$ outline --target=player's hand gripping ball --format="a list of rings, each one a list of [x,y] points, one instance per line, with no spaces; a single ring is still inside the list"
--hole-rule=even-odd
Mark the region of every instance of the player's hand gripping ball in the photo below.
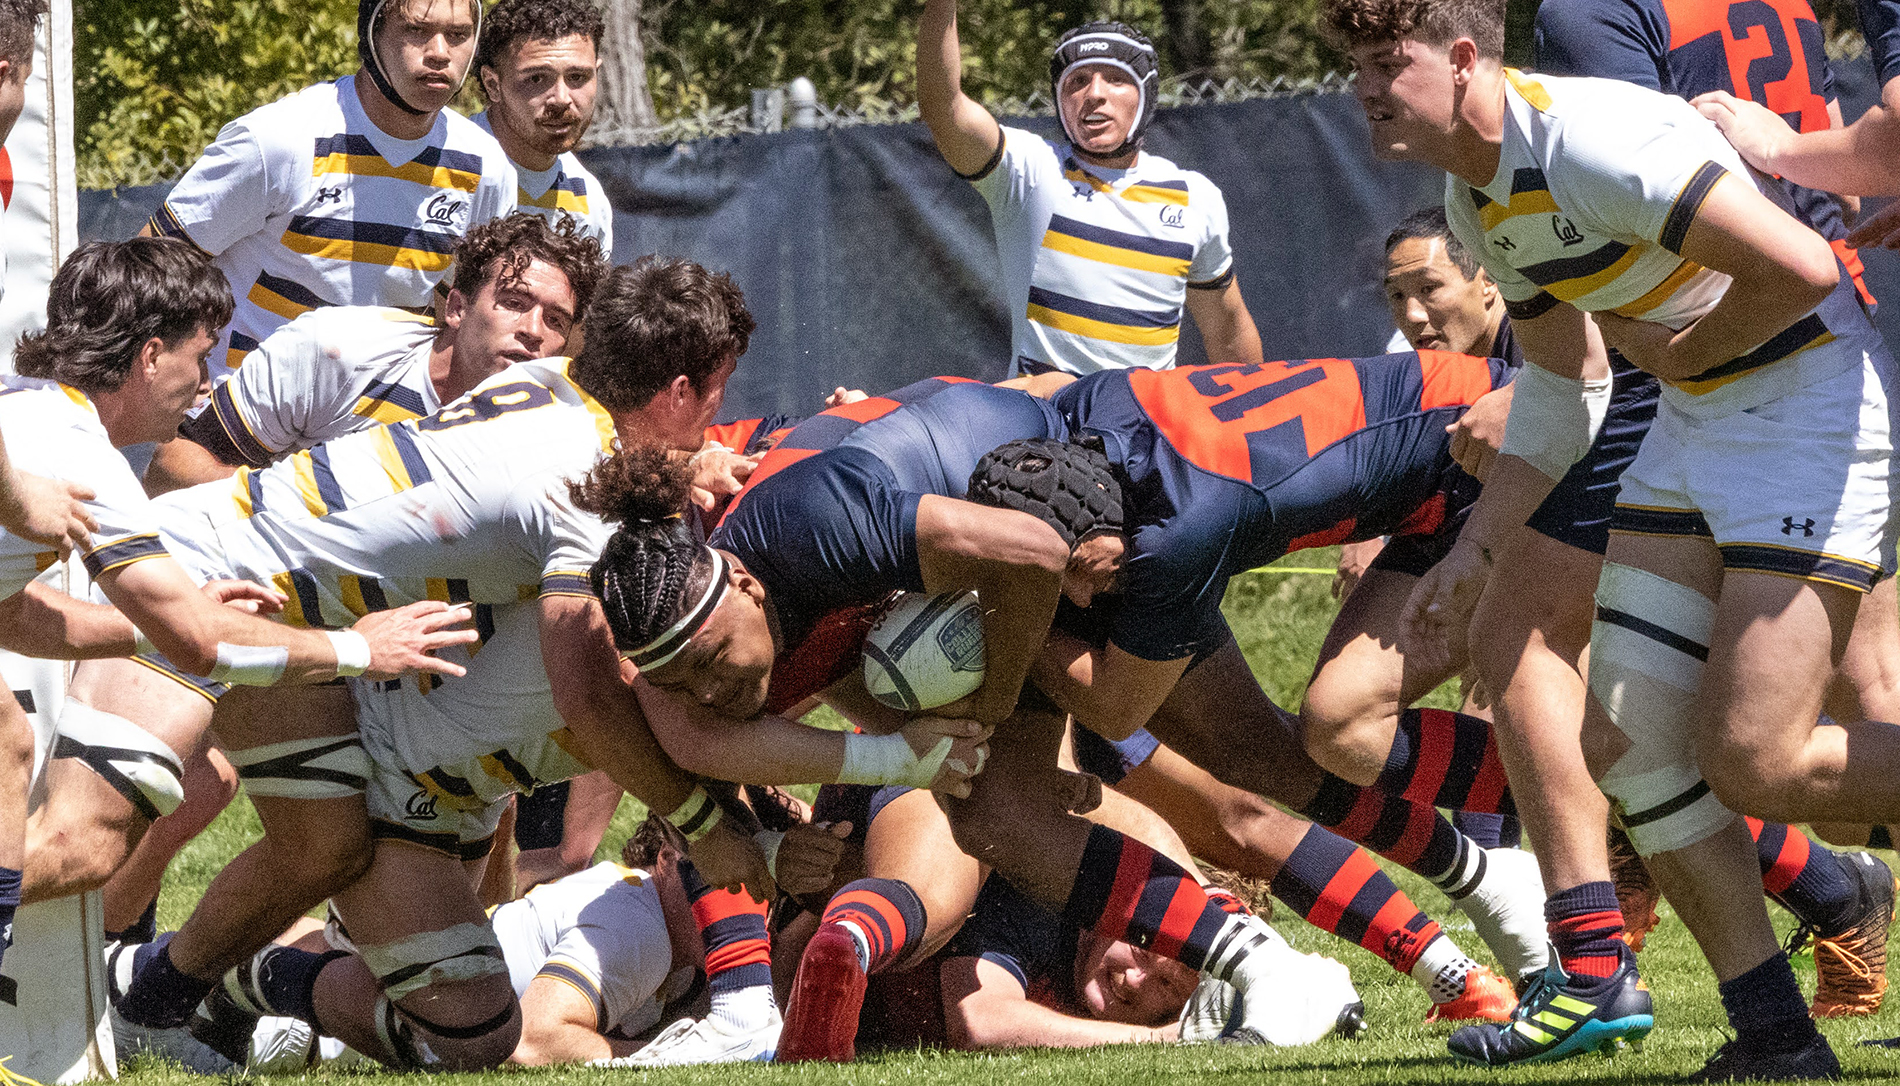
[[[881,703],[911,712],[949,704],[976,691],[984,682],[986,657],[982,626],[983,612],[975,594],[968,590],[932,596],[921,592],[901,593],[867,633],[863,649],[864,680],[869,693]]]

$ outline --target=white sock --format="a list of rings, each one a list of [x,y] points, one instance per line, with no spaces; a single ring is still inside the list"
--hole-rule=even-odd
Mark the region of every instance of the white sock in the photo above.
[[[1422,952],[1410,972],[1410,976],[1424,989],[1434,1004],[1446,1003],[1465,994],[1468,973],[1478,966],[1452,940],[1441,933]]]
[[[1447,871],[1430,879],[1455,903],[1468,896],[1482,882],[1488,866],[1486,851],[1467,836],[1460,834],[1458,838],[1458,851],[1453,863]]]
[[[1264,921],[1250,914],[1230,915],[1214,939],[1203,969],[1203,973],[1228,982],[1243,994],[1256,978],[1264,979],[1272,970],[1275,963],[1284,961],[1291,949],[1282,937]]]
[[[856,922],[848,919],[835,922],[849,933],[853,940],[861,968],[868,973],[870,969],[872,957],[869,937]]]
[[[778,1014],[770,985],[760,984],[712,994],[709,1016],[727,1026],[730,1032],[744,1034],[767,1028]]]

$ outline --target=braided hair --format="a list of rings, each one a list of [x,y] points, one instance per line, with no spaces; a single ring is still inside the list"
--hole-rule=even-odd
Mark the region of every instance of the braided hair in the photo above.
[[[1024,439],[1007,443],[991,450],[978,462],[968,483],[967,498],[973,503],[1024,511],[1052,526],[1072,551],[1082,539],[1097,531],[1120,531],[1124,527],[1122,488],[1102,451],[1082,444],[1044,439]]]
[[[575,506],[619,525],[589,572],[592,591],[601,600],[617,647],[627,651],[646,644],[680,618],[684,609],[705,590],[717,564],[684,515],[689,503],[691,467],[659,445],[627,447],[599,464],[580,482],[568,484]]]

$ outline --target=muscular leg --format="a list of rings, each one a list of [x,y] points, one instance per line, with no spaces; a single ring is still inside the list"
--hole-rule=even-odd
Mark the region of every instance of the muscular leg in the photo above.
[[[75,750],[61,740],[46,771],[48,800],[28,819],[24,900],[32,902],[100,888],[125,861],[154,820],[175,807],[182,793],[177,776],[184,762],[202,749],[211,713],[207,698],[156,671],[128,660],[89,660],[78,665],[59,724],[62,737],[82,724],[99,750],[124,749],[136,742],[165,749],[140,752],[139,760],[95,757],[118,781],[110,781],[84,756],[59,756],[60,749]]]
[[[214,723],[227,754],[245,782],[266,834],[219,872],[179,932],[164,947],[138,959],[138,970],[119,1012],[135,1023],[160,1029],[181,1024],[221,976],[267,944],[295,918],[350,883],[369,861],[368,819],[362,791],[369,765],[357,740],[352,700],[345,686],[235,689],[222,696]]]
[[[1593,592],[1602,563],[1601,557],[1524,527],[1497,568],[1473,618],[1469,640],[1473,665],[1491,698],[1498,749],[1511,785],[1517,812],[1536,848],[1547,890],[1552,893],[1611,878],[1604,831],[1609,807],[1586,769],[1580,740],[1585,694],[1580,661],[1590,635]]]
[[[323,963],[307,981],[313,1021],[325,1031],[392,1067],[476,1071],[501,1065],[517,1046],[522,1018],[485,913],[470,886],[469,873],[457,859],[399,841],[377,841],[374,860],[364,876],[337,895],[337,904],[361,953]],[[287,1001],[278,992],[260,992],[277,1010],[298,1013],[295,991]],[[424,964],[430,967],[409,981],[398,980]]]
[[[863,853],[867,878],[901,881],[914,891],[923,908],[925,925],[912,946],[898,949],[893,958],[899,964],[917,962],[941,949],[955,934],[974,905],[987,869],[957,849],[949,821],[929,791],[913,790],[897,797],[880,811],[868,829]]]
[[[206,828],[226,808],[239,790],[236,771],[214,746],[186,763],[184,781],[186,799],[178,809],[156,821],[124,864],[102,888],[104,926],[107,933],[122,932],[138,926],[157,899],[167,867],[180,850]]]
[[[25,861],[27,810],[34,756],[34,734],[25,712],[9,693],[0,690],[0,956],[11,945],[13,916],[20,902]],[[11,982],[0,980],[0,997],[12,1003]]]

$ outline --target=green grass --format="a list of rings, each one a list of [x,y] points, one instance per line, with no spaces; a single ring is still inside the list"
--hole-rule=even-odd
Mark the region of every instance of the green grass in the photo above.
[[[707,1083],[880,1084],[1102,1083],[1231,1083],[1344,1084],[1563,1083],[1567,1084],[1672,1082],[1697,1069],[1727,1036],[1713,979],[1683,926],[1665,904],[1662,923],[1639,959],[1657,1001],[1658,1028],[1641,1053],[1627,1052],[1611,1060],[1591,1056],[1553,1065],[1492,1072],[1457,1066],[1445,1054],[1446,1027],[1424,1027],[1425,999],[1417,987],[1365,951],[1344,944],[1281,910],[1275,924],[1298,948],[1329,953],[1347,963],[1368,1007],[1369,1031],[1361,1039],[1286,1050],[1143,1046],[1081,1052],[1035,1051],[989,1055],[928,1051],[877,1054],[845,1067],[747,1065],[641,1073],[658,1086]],[[1335,607],[1325,576],[1266,573],[1237,578],[1225,601],[1230,623],[1264,687],[1281,705],[1296,705]],[[161,901],[160,927],[177,927],[219,868],[259,832],[250,804],[243,797],[174,861]],[[1900,1081],[1900,1053],[1855,1047],[1858,1041],[1900,1034],[1900,1013],[1890,1006],[1873,1018],[1823,1023],[1851,1080]],[[1401,886],[1473,956],[1489,960],[1482,945],[1437,891],[1415,876],[1388,866]],[[607,1081],[630,1073],[565,1069],[441,1077],[446,1086],[533,1076],[542,1082]],[[177,1086],[200,1079],[169,1065],[136,1060],[122,1077],[136,1086]],[[612,856],[642,812],[625,800],[601,852]],[[1328,566],[1333,552],[1307,552],[1286,565]],[[1803,955],[1795,964],[1805,992],[1813,992],[1813,960]],[[318,1072],[318,1081],[360,1080],[366,1072]],[[1450,687],[1434,693],[1431,704],[1455,705]],[[1777,930],[1785,936],[1793,921],[1772,908]]]

